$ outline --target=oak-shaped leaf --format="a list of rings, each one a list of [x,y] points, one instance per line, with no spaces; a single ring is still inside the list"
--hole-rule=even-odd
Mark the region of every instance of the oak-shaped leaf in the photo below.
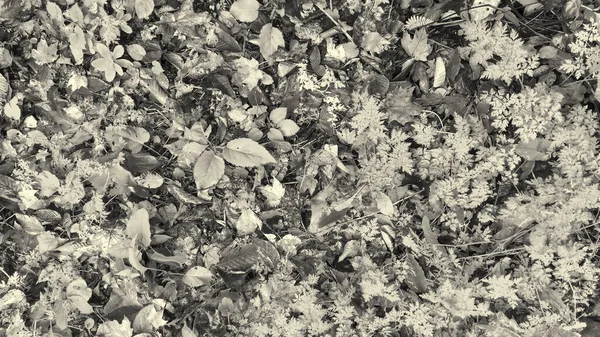
[[[230,6],[230,13],[238,20],[242,22],[251,22],[255,21],[258,17],[259,12],[258,11],[260,4],[257,0],[237,0]]]
[[[275,164],[276,162],[275,158],[260,144],[248,138],[240,138],[232,140],[228,143],[223,151],[223,158],[233,165],[244,167],[256,167],[268,164]]]
[[[217,156],[211,151],[204,151],[195,164],[193,174],[197,189],[205,189],[216,185],[223,175],[225,166],[224,161],[221,157]]]
[[[414,37],[411,37],[408,32],[404,32],[401,42],[402,47],[407,53],[411,57],[418,61],[427,61],[427,57],[432,51],[432,47],[429,43],[427,34],[424,29],[420,29],[415,32]]]
[[[141,208],[137,210],[132,214],[127,223],[126,232],[128,236],[132,239],[136,240],[141,241],[142,246],[145,248],[149,246],[151,242],[151,235],[149,219],[149,215],[146,209]]]
[[[284,47],[285,44],[282,32],[279,29],[274,27],[270,23],[263,26],[260,32],[259,37],[259,45],[260,51],[262,55],[265,59],[269,59],[271,55],[275,53],[279,47]]]
[[[197,287],[208,284],[213,279],[213,275],[211,271],[204,267],[198,266],[194,266],[187,271],[183,277],[182,280],[185,284],[191,287]]]

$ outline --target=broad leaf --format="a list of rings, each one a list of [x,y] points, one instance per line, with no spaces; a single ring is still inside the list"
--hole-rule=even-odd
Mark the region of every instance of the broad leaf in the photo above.
[[[253,140],[246,138],[240,138],[228,142],[225,149],[223,151],[223,158],[232,164],[237,166],[248,167],[256,167],[267,164],[275,164],[276,162],[275,158],[262,146]]]
[[[127,317],[124,317],[120,324],[117,320],[113,320],[102,323],[98,326],[98,330],[96,332],[96,336],[109,337],[131,337],[133,334],[133,330],[131,327],[131,323]]]
[[[267,206],[272,207],[277,207],[280,203],[285,193],[285,189],[279,180],[273,179],[272,185],[266,186],[260,188],[261,193],[265,196],[267,200],[266,199]]]
[[[413,256],[412,254],[407,254],[407,262],[410,269],[405,278],[405,282],[409,288],[417,293],[423,293],[427,291],[427,281],[425,277],[423,269]]]
[[[251,22],[255,21],[258,17],[259,12],[258,11],[260,4],[257,0],[237,0],[230,6],[230,13],[238,20],[242,22]]]
[[[286,137],[290,137],[296,134],[300,129],[298,125],[293,121],[289,119],[286,119],[278,123],[278,127],[282,134]]]
[[[217,156],[211,151],[205,151],[198,159],[194,167],[194,178],[196,185],[199,190],[205,189],[216,185],[223,175],[225,166],[223,159]]]
[[[500,0],[474,0],[472,7],[469,11],[470,16],[471,20],[476,21],[480,21],[488,17],[493,14],[496,10],[498,5],[500,4]]]
[[[191,287],[198,287],[210,283],[213,277],[213,275],[207,268],[199,266],[195,266],[190,268],[183,277],[182,281],[186,284]]]
[[[274,28],[270,23],[263,26],[260,32],[259,37],[259,45],[260,51],[262,55],[265,59],[269,59],[270,56],[276,52],[279,47],[284,47],[285,45],[282,32],[278,28]]]
[[[418,61],[427,61],[427,56],[431,53],[432,49],[431,45],[428,43],[428,39],[426,31],[424,29],[420,29],[415,32],[414,37],[411,37],[408,32],[404,32],[401,42],[403,49],[412,57]]]
[[[135,333],[146,333],[150,334],[154,332],[154,331],[167,323],[162,317],[163,315],[163,310],[157,310],[154,304],[149,304],[141,310],[136,316],[133,323],[133,328]]]
[[[21,110],[18,104],[18,97],[14,96],[11,100],[6,103],[4,107],[4,113],[7,117],[17,121],[19,121],[21,117]]]
[[[446,77],[446,70],[445,65],[442,58],[438,56],[436,59],[434,77],[433,84],[433,88],[439,87],[442,86],[445,81]]]
[[[149,246],[151,242],[151,235],[149,219],[149,215],[147,211],[143,208],[135,211],[131,216],[127,223],[126,233],[130,238],[140,240],[144,248]]]
[[[59,189],[60,185],[60,181],[58,179],[55,175],[48,171],[42,171],[38,176],[38,180],[41,189],[40,194],[41,197],[48,197],[55,193]]]
[[[86,282],[82,278],[78,278],[69,284],[66,290],[67,297],[71,304],[76,308],[83,314],[90,314],[93,312],[93,308],[91,306],[88,302],[92,294],[92,290],[87,286]]]
[[[242,236],[251,234],[255,232],[257,228],[262,228],[262,222],[254,212],[250,209],[244,209],[235,223],[235,227],[237,231],[238,235]]]

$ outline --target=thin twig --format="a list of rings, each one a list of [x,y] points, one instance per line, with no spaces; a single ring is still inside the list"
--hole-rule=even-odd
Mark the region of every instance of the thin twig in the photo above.
[[[353,40],[351,36],[349,35],[347,31],[341,24],[322,8],[320,6],[316,6],[335,24],[336,24],[342,33],[346,36],[349,41],[349,42],[353,42]]]

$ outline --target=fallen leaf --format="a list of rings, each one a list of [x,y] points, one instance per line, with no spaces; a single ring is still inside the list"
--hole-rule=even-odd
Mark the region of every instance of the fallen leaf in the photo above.
[[[193,173],[196,186],[199,190],[205,189],[216,185],[223,176],[225,167],[224,161],[221,157],[217,156],[211,151],[204,151],[195,163]]]
[[[223,151],[223,158],[234,165],[244,167],[255,167],[268,164],[275,164],[276,160],[263,146],[252,140],[247,138],[240,138],[228,142],[228,143]]]
[[[418,61],[427,61],[427,56],[431,53],[432,49],[431,45],[428,42],[428,38],[425,29],[420,29],[415,32],[414,37],[411,37],[408,32],[404,32],[401,42],[403,49],[413,58]]]
[[[135,211],[131,216],[127,223],[126,232],[128,236],[132,239],[141,241],[143,247],[145,248],[149,246],[151,242],[151,235],[149,219],[149,213],[144,209],[142,208]]]
[[[237,0],[230,6],[230,13],[238,20],[242,22],[251,22],[255,21],[258,17],[259,12],[258,11],[260,4],[257,0]]]
[[[140,19],[144,19],[148,18],[152,14],[154,7],[154,0],[135,0],[134,6],[136,14]]]
[[[187,271],[181,280],[190,287],[197,287],[208,284],[212,281],[213,275],[207,268],[199,266],[194,266]]]
[[[260,32],[259,37],[259,45],[260,51],[262,55],[265,59],[269,59],[270,56],[276,52],[279,47],[284,47],[285,45],[282,32],[277,28],[273,27],[270,23],[263,26]]]

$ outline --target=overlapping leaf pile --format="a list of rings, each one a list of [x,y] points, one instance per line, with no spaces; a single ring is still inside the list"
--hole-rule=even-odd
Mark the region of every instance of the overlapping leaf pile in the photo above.
[[[600,270],[597,258],[600,157],[597,150],[600,65],[600,17],[595,1],[477,0],[472,2],[364,0],[360,1],[156,0],[0,0],[0,331],[0,336],[186,336],[592,336],[599,315],[597,288]]]

